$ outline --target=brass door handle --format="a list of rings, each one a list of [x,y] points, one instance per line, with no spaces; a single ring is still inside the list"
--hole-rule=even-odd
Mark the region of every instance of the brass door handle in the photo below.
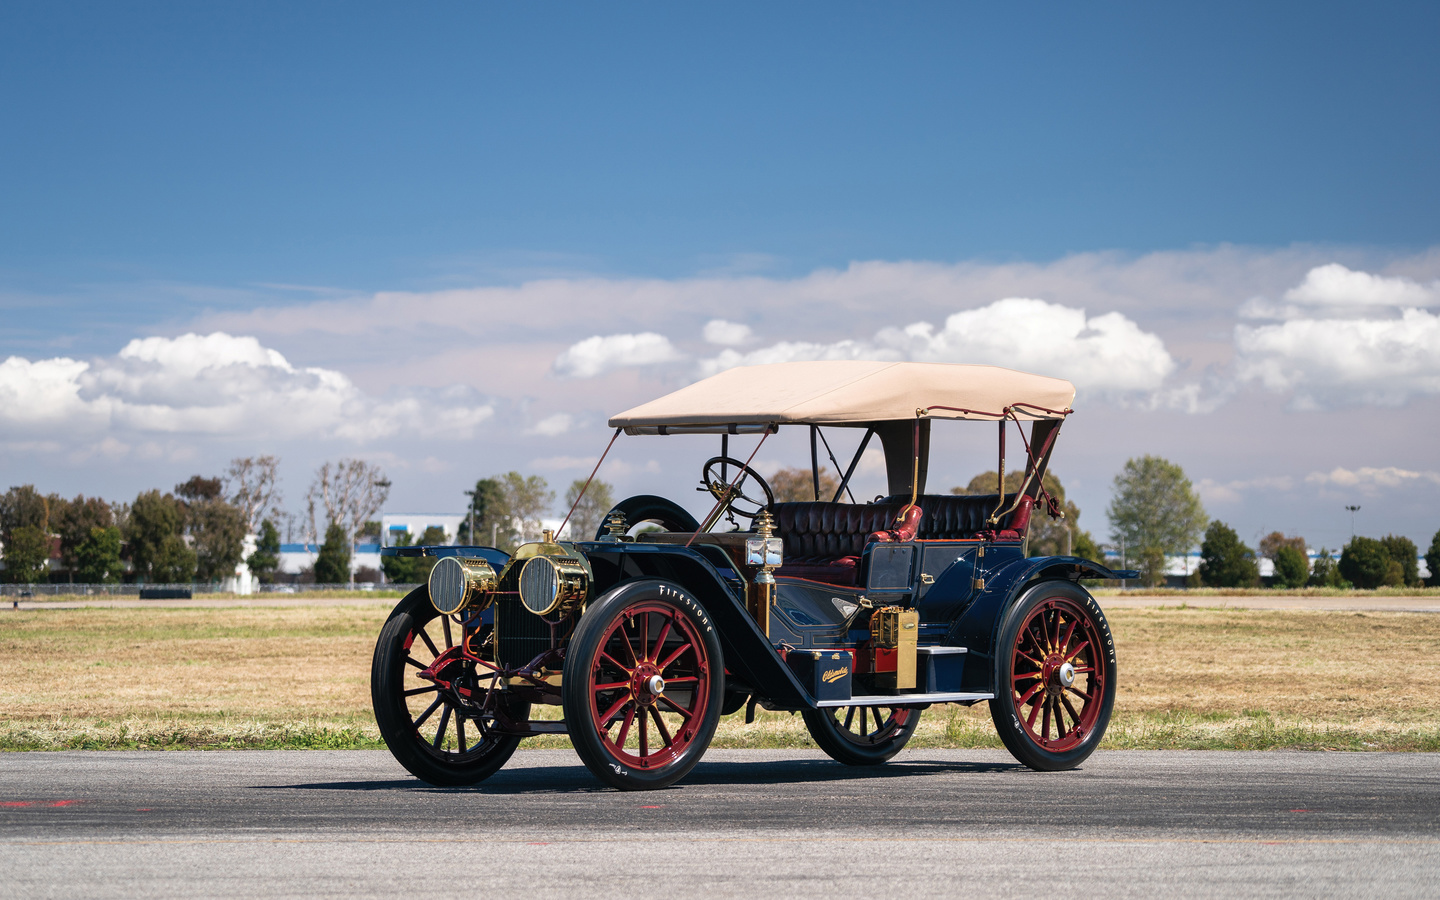
[[[922,573],[920,577],[921,583],[927,585],[933,584],[935,580],[934,576],[927,573]]]

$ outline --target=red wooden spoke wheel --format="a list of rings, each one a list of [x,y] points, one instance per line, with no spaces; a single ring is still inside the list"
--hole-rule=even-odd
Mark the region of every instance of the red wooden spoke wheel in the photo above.
[[[586,611],[567,650],[562,690],[567,724],[578,754],[596,776],[620,789],[643,789],[667,786],[690,771],[708,746],[718,722],[723,695],[723,665],[720,647],[707,613],[687,591],[665,582],[647,581],[624,584],[604,596]]]
[[[1115,694],[1115,662],[1113,637],[1098,604],[1086,591],[1067,582],[1045,582],[1029,590],[1005,617],[996,654],[997,673],[996,698],[991,701],[992,717],[1004,743],[1021,762],[1038,770],[1072,769],[1096,748],[1109,722]]]
[[[436,612],[423,585],[401,600],[382,629],[375,651],[371,679],[372,701],[380,733],[397,761],[422,780],[437,785],[469,785],[489,777],[510,758],[522,738],[502,733],[503,722],[525,721],[529,715],[529,705],[512,701],[505,692],[494,691],[495,677],[490,670],[462,657],[457,646],[463,630],[456,620]]]
[[[910,738],[918,725],[921,713],[919,709],[903,707],[874,707],[853,706],[804,710],[803,716],[812,738],[833,760],[850,765],[873,765],[885,762],[901,750]]]

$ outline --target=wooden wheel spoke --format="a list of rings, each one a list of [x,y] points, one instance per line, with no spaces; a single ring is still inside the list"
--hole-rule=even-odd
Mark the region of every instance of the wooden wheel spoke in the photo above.
[[[1066,688],[1067,691],[1080,697],[1087,702],[1091,702],[1094,698],[1089,694],[1085,693],[1072,685],[1072,686]]]
[[[662,662],[658,664],[658,668],[663,675],[664,670],[683,654],[694,646],[692,643],[687,641]]]
[[[649,755],[648,715],[642,713],[639,718],[639,755],[642,757]]]
[[[457,713],[455,719],[458,748],[458,752],[462,754],[467,752],[467,746],[464,725],[464,717]]]
[[[612,665],[629,675],[634,673],[632,667],[624,665],[618,661],[606,651],[602,650],[600,653],[600,659],[607,661]]]
[[[673,740],[661,717],[660,712],[654,707],[650,707],[650,713],[655,723],[657,729],[664,743],[664,747],[668,748],[673,745]]]
[[[452,712],[452,708],[447,704],[444,708],[434,740],[432,742],[432,746],[438,750],[443,742],[444,738]]]
[[[1023,681],[1038,679],[1042,678],[1041,672],[1032,672],[1030,673],[1018,674],[1013,677],[1012,682],[1013,683],[1017,684]]]
[[[443,697],[437,697],[433,703],[428,707],[422,713],[417,719],[413,720],[413,727],[417,729],[432,715],[434,711],[444,703]]]
[[[606,727],[626,704],[630,703],[632,699],[631,695],[627,692],[617,701],[605,713],[600,716],[599,721],[602,727]]]
[[[405,664],[413,666],[422,671],[428,668],[428,666],[409,656],[407,656],[405,660]]]
[[[699,679],[698,676],[678,676],[680,677],[668,678],[665,679],[667,685],[687,683],[698,683]]]
[[[618,632],[622,640],[631,660],[631,664],[627,669],[632,669],[640,664],[640,659],[636,654],[633,643],[626,624],[626,622],[623,618],[620,620]]]
[[[1079,624],[1078,619],[1070,621],[1070,626],[1058,646],[1058,651],[1065,654],[1070,642],[1074,635],[1075,631]]]
[[[631,727],[634,721],[635,715],[635,708],[631,707],[627,712],[616,740],[616,745],[623,748]]]
[[[432,653],[434,657],[440,656],[440,651],[422,626],[417,632],[422,641]]]
[[[1032,705],[1030,713],[1026,721],[1027,726],[1033,729],[1035,721],[1043,703],[1036,702]]]
[[[1075,650],[1064,657],[1064,661],[1071,661],[1087,648],[1091,645],[1087,639],[1077,646]]]
[[[1081,721],[1081,716],[1071,703],[1068,697],[1063,693],[1058,696],[1060,702],[1071,717],[1073,723],[1070,729],[1066,729],[1066,732],[1073,730],[1074,726],[1078,726]]]
[[[1036,684],[1029,689],[1019,700],[1017,703],[1018,706],[1023,706],[1030,702],[1036,693],[1043,691],[1045,685],[1041,684]]]
[[[428,686],[407,690],[402,692],[402,696],[408,697],[420,694],[433,692],[438,690],[438,686],[433,684]]]
[[[857,707],[852,706],[847,708],[843,729],[850,730],[853,722],[854,717]]]
[[[630,687],[628,681],[621,681],[601,684],[597,684],[593,687],[597,692],[602,691],[621,689]]]
[[[649,653],[647,658],[654,660],[658,658],[670,633],[674,621],[672,615],[664,624],[653,645],[653,652]],[[663,665],[659,667],[663,669]]]
[[[694,713],[685,709],[667,696],[663,694],[656,698],[657,703],[662,701],[671,707],[671,709],[679,714],[688,721],[693,717]]]
[[[1040,704],[1043,710],[1041,733],[1042,740],[1048,740],[1051,720],[1051,710],[1052,704],[1048,697]]]

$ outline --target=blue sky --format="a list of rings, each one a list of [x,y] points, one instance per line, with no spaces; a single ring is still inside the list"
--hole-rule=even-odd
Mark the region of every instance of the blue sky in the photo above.
[[[913,358],[1007,361],[959,339],[918,347],[876,343],[883,328],[927,322],[940,334],[949,315],[1026,297],[1096,317],[1115,313],[1164,346],[1143,380],[1120,383],[1061,353],[1054,365],[1075,367],[1094,432],[1077,422],[1071,477],[1098,532],[1109,479],[1127,454],[1166,451],[1211,486],[1211,511],[1250,532],[1272,525],[1334,538],[1328,511],[1346,490],[1396,513],[1372,526],[1429,540],[1440,462],[1424,443],[1440,389],[1434,354],[1411,345],[1399,372],[1383,370],[1387,340],[1428,333],[1440,266],[1440,61],[1436,4],[1119,4],[982,9],[960,4],[500,5],[7,3],[0,14],[0,358],[83,362],[75,413],[12,415],[0,454],[8,481],[123,498],[248,452],[284,452],[297,501],[316,460],[358,452],[391,466],[399,504],[448,508],[461,485],[480,474],[596,452],[605,415],[687,380],[718,352],[824,355],[846,340]],[[471,412],[419,450],[398,431],[381,436],[195,411],[224,405],[216,394],[180,401],[170,376],[197,392],[196,363],[170,344],[122,353],[130,342],[217,332],[281,353],[294,373],[317,368],[349,379],[343,417],[436,416],[437,392]],[[557,362],[586,339],[658,333],[672,349],[640,365],[592,360],[585,377]],[[1376,332],[1351,364],[1326,367],[1306,350],[1327,321],[1344,333]],[[15,364],[9,397],[39,404],[48,383]],[[749,336],[725,346],[701,338],[712,318],[746,326]],[[204,348],[273,382],[251,347]],[[663,451],[650,474],[668,482],[691,455]],[[1357,276],[1310,285],[1310,273],[1328,265]],[[113,412],[120,395],[160,416]],[[437,309],[468,322],[452,339]],[[815,287],[836,272],[836,294]]]

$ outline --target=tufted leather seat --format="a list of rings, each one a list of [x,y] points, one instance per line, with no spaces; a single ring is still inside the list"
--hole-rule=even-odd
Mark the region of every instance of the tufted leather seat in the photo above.
[[[799,577],[850,586],[856,583],[859,560],[867,543],[874,541],[910,540],[914,538],[922,513],[915,509],[906,510],[907,499],[897,503],[850,504],[819,502],[776,503],[773,509],[777,534],[785,541],[785,564],[777,571],[777,575]]]
[[[916,501],[924,513],[916,536],[922,540],[974,539],[981,533],[993,530],[986,520],[999,503],[998,494],[981,495],[921,495]],[[1026,498],[1017,509],[1002,518],[993,529],[998,539],[1019,539],[1028,523],[1033,502]],[[883,499],[880,504],[908,503],[908,497],[891,496]],[[1007,496],[1006,507],[1013,501],[1013,496]]]

